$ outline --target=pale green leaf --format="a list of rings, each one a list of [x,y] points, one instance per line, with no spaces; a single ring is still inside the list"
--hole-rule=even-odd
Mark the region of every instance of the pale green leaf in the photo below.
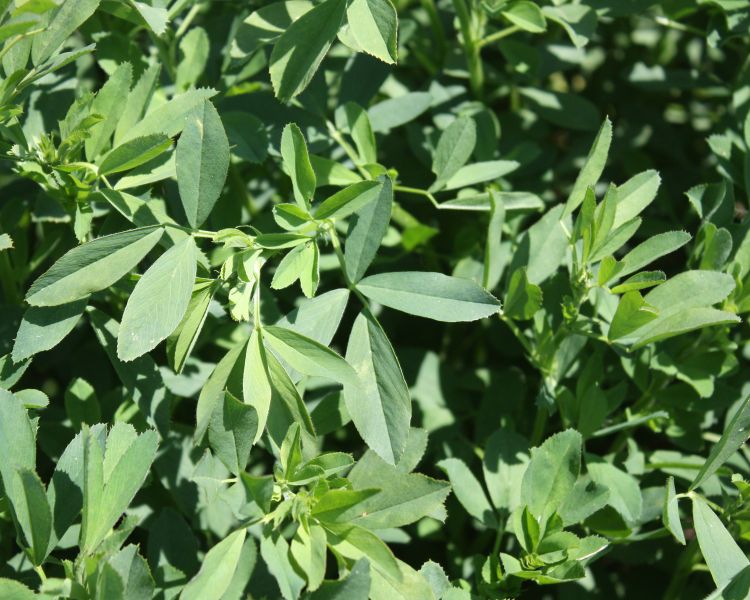
[[[183,207],[189,223],[194,228],[199,227],[208,217],[222,191],[229,165],[230,153],[228,140],[219,115],[211,102],[205,101],[200,108],[192,113],[183,130],[175,150],[177,182]]]
[[[88,297],[73,302],[57,306],[31,307],[26,310],[18,330],[12,352],[13,362],[20,362],[33,355],[53,348],[71,332],[78,322],[88,302]]]
[[[488,317],[501,311],[500,303],[497,299],[471,280],[448,276],[439,273],[419,272],[397,272],[380,274],[367,277],[358,284],[358,289],[369,298],[383,305],[409,314],[446,322],[471,321]]]
[[[285,126],[282,134],[280,151],[284,162],[284,166],[290,176],[292,181],[295,200],[302,209],[309,210],[316,186],[316,177],[309,158],[307,147],[303,134],[295,123],[290,123]]]
[[[352,0],[347,9],[347,19],[351,33],[360,48],[365,52],[387,63],[396,63],[398,51],[397,42],[398,19],[396,10],[390,0]]]
[[[306,88],[326,54],[339,29],[344,17],[346,6],[345,0],[326,0],[292,23],[276,41],[269,60],[271,81],[277,97],[283,102],[287,102]]]
[[[411,398],[395,352],[384,331],[374,318],[363,312],[356,319],[351,331],[346,353],[346,361],[353,366],[360,379],[361,388],[346,387],[344,393],[347,409],[362,439],[381,457],[390,464],[398,463],[406,446],[411,416]]]
[[[54,306],[68,303],[85,298],[92,293],[105,289],[116,282],[129,272],[142,260],[161,238],[164,232],[163,228],[146,227],[101,237],[68,251],[46,272],[34,282],[27,293],[26,301],[33,306]]]
[[[100,175],[108,175],[129,170],[146,163],[160,155],[172,145],[169,138],[163,134],[158,133],[132,139],[114,148],[102,157],[99,166]]]
[[[569,429],[549,437],[541,446],[531,449],[531,460],[522,480],[521,493],[521,504],[526,505],[534,516],[543,522],[553,512],[558,511],[567,496],[573,488],[580,472],[582,445],[582,435],[575,430]]]
[[[430,186],[430,191],[436,191],[443,188],[448,181],[458,172],[469,159],[475,148],[477,139],[476,124],[472,118],[466,117],[460,117],[452,122],[442,133],[438,142],[433,159],[432,170],[436,177],[436,181]]]
[[[702,498],[696,495],[691,497],[693,502],[693,524],[702,555],[716,584],[720,587],[730,582],[733,578],[750,564],[748,558],[734,540],[721,521]]]
[[[487,527],[492,528],[497,528],[498,524],[497,516],[491,506],[483,488],[477,479],[464,462],[457,458],[448,458],[438,462],[438,467],[445,472],[451,482],[452,490],[456,497],[469,514]]]
[[[118,335],[117,352],[119,358],[126,362],[141,356],[154,348],[177,328],[185,313],[191,298],[196,272],[198,250],[192,237],[188,237],[160,256],[141,278],[130,296],[126,305]]]
[[[561,219],[571,214],[583,201],[587,189],[596,185],[605,167],[612,138],[612,123],[606,118],[599,131],[593,143],[585,163],[578,176],[566,203]]]
[[[229,535],[209,550],[202,562],[200,570],[188,583],[183,589],[179,600],[221,600],[230,584],[238,565],[247,530],[243,527]]]
[[[393,202],[393,186],[390,178],[383,176],[377,180],[383,185],[373,189],[378,190],[377,197],[366,204],[349,221],[349,227],[344,252],[346,268],[349,278],[354,282],[359,281],[364,275],[375,257],[389,226]]]

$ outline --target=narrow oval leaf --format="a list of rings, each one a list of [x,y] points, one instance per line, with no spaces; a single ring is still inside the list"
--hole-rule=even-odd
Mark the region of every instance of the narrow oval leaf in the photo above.
[[[175,150],[177,181],[184,210],[190,225],[195,228],[199,227],[208,217],[222,191],[229,165],[230,152],[229,143],[220,116],[211,102],[205,101],[200,108],[192,113],[180,137]]]
[[[339,29],[344,17],[346,6],[346,0],[325,0],[295,21],[287,28],[275,44],[270,57],[270,76],[277,98],[286,103],[306,88],[326,54]]]
[[[78,322],[88,302],[88,297],[77,301],[57,306],[45,307],[31,307],[25,312],[19,328],[13,348],[12,357],[14,362],[20,362],[37,353],[48,350],[54,347],[70,333]]]
[[[127,302],[120,327],[117,343],[117,356],[124,361],[130,361],[150,351],[176,329],[185,314],[190,301],[196,274],[198,251],[193,238],[189,236],[165,252],[146,272],[138,282]]]
[[[750,564],[748,558],[734,540],[721,521],[702,498],[696,495],[691,497],[693,502],[693,522],[697,539],[704,559],[715,582],[718,587],[728,584],[732,579],[736,575]]]
[[[171,146],[171,140],[163,134],[158,133],[132,139],[114,148],[104,156],[99,164],[99,173],[104,176],[129,170],[146,163],[155,158]]]
[[[363,279],[356,287],[369,298],[383,305],[409,314],[446,322],[474,321],[500,312],[501,308],[500,302],[488,292],[471,280],[448,276],[440,273],[418,272],[399,272],[374,275]]]
[[[347,273],[353,282],[357,282],[362,278],[375,257],[389,226],[393,203],[393,186],[390,178],[384,176],[379,179],[383,186],[374,189],[378,190],[375,198],[367,203],[350,219],[344,254]]]
[[[146,227],[101,237],[70,250],[32,284],[26,296],[26,301],[33,306],[56,306],[85,298],[92,293],[105,289],[116,282],[133,269],[161,239],[164,231],[161,227]]]
[[[344,395],[348,411],[362,439],[387,463],[396,464],[402,456],[409,433],[411,414],[411,398],[395,352],[383,330],[375,320],[364,313],[360,313],[353,325],[346,352],[346,361],[353,366],[361,381],[361,390],[345,388]]]
[[[397,59],[397,38],[398,20],[396,10],[389,0],[353,0],[347,9],[347,19],[351,33],[359,46],[363,51],[387,63],[395,63]]]
[[[230,584],[237,568],[246,534],[247,528],[243,527],[229,535],[209,550],[202,562],[200,570],[188,583],[184,588],[180,596],[180,600],[221,600]]]

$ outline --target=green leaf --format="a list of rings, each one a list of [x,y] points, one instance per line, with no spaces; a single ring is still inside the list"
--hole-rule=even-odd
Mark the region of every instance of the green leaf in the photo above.
[[[196,410],[196,429],[194,435],[194,440],[196,444],[200,442],[208,429],[211,417],[217,406],[222,400],[224,392],[233,370],[246,349],[247,341],[243,339],[240,343],[234,345],[217,364],[202,388],[198,400]],[[252,404],[248,399],[247,395],[243,393],[243,397],[247,403]],[[263,429],[259,424],[259,431]]]
[[[524,87],[519,90],[523,97],[530,101],[535,112],[542,118],[557,126],[580,131],[596,131],[600,124],[601,118],[600,113],[596,105],[582,95],[578,94],[552,91],[547,89]]]
[[[606,118],[599,131],[593,143],[585,163],[578,176],[566,203],[561,219],[571,214],[583,201],[587,189],[596,185],[604,169],[606,162],[612,138],[612,125],[610,120]]]
[[[386,544],[373,533],[362,527],[356,526],[325,524],[328,535],[328,542],[332,549],[351,560],[368,559],[375,571],[396,582],[403,581],[403,576],[399,564]]]
[[[139,600],[153,596],[155,585],[148,565],[144,559],[138,552],[138,548],[131,544],[122,549],[110,559],[107,564],[119,575],[123,588],[123,600]]]
[[[49,24],[42,33],[34,36],[31,51],[32,63],[36,66],[42,64],[53,55],[72,33],[92,15],[99,5],[100,0],[68,0],[59,4],[57,9],[51,17]]]
[[[445,185],[466,163],[473,153],[477,141],[476,122],[470,117],[460,117],[453,121],[442,133],[438,142],[433,159],[432,170],[436,176],[436,180],[430,187],[430,191],[436,191],[442,189]]]
[[[323,219],[332,218],[341,219],[361,210],[365,206],[371,202],[378,199],[383,190],[384,185],[386,185],[385,181],[377,181],[367,180],[350,185],[331,196],[321,203],[315,212],[316,219]]]
[[[127,302],[118,336],[117,351],[118,357],[125,362],[130,361],[150,351],[175,330],[184,316],[190,302],[196,273],[198,250],[191,235],[172,247],[155,261],[138,282]]]
[[[269,64],[270,77],[277,98],[283,102],[287,102],[306,88],[326,54],[339,29],[344,17],[346,6],[345,0],[325,0],[295,21],[286,29],[275,44],[270,57]]]
[[[602,459],[588,455],[587,460],[587,469],[593,481],[609,490],[608,504],[620,514],[628,525],[633,526],[637,524],[641,516],[643,501],[638,482],[634,477]]]
[[[452,190],[475,185],[484,182],[493,181],[514,171],[520,166],[520,162],[513,160],[497,160],[493,161],[486,161],[465,165],[453,174],[445,183],[444,190]]]
[[[337,330],[348,303],[349,293],[348,289],[335,289],[320,295],[312,299],[304,299],[299,303],[298,307],[280,319],[275,325],[295,331],[326,346],[330,344]]]
[[[448,458],[438,462],[438,467],[445,472],[449,479],[455,496],[470,515],[489,528],[498,528],[498,523],[497,517],[488,500],[484,490],[479,482],[463,461],[457,458]]]
[[[621,261],[623,268],[616,274],[620,277],[623,277],[639,270],[654,261],[678,249],[686,244],[690,241],[691,237],[688,233],[681,231],[673,231],[655,235],[651,237],[634,248],[625,255]]]
[[[118,121],[125,107],[122,98],[128,93],[132,77],[132,66],[128,63],[123,63],[117,68],[97,94],[91,106],[91,114],[101,114],[104,118],[90,129],[89,137],[85,140],[85,156],[88,161],[92,161],[104,150],[108,147]]]
[[[309,224],[312,218],[308,211],[294,204],[288,203],[274,205],[273,212],[274,219],[279,226],[288,231],[294,231]]]
[[[133,400],[150,425],[157,427],[160,432],[164,433],[168,426],[168,413],[169,407],[168,396],[164,380],[154,360],[148,355],[144,355],[129,363],[122,362],[118,357],[116,349],[120,326],[115,320],[110,318],[99,310],[89,307],[87,311],[99,343],[103,347],[127,393]]]
[[[711,450],[708,457],[693,480],[690,486],[691,490],[700,486],[710,477],[745,443],[750,435],[748,431],[750,424],[750,395],[740,403],[719,440]]]
[[[347,273],[352,282],[357,282],[363,277],[376,255],[389,226],[393,204],[393,186],[390,178],[383,176],[377,179],[382,185],[373,189],[378,190],[377,197],[366,204],[350,219],[344,254]]]
[[[432,101],[432,95],[428,92],[407,92],[402,95],[384,100],[370,107],[368,111],[373,132],[386,132],[401,126],[412,121],[429,109]]]
[[[628,335],[654,320],[659,314],[657,309],[647,303],[638,291],[631,291],[625,293],[621,298],[611,322],[608,334],[609,340],[616,340],[624,337]]]
[[[336,109],[336,119],[337,127],[343,131],[350,134],[355,144],[360,164],[377,163],[377,150],[376,143],[367,112],[360,106],[353,102],[348,102]],[[348,7],[351,12],[355,4],[366,5],[371,4],[371,0],[356,0]],[[375,0],[375,3],[384,2],[390,4],[389,0]]]
[[[31,307],[26,310],[18,330],[12,352],[13,362],[20,362],[40,352],[48,350],[54,347],[66,337],[76,326],[88,302],[88,297],[73,302],[57,306]]]
[[[728,325],[740,322],[740,318],[733,313],[706,307],[696,307],[683,310],[678,313],[667,316],[663,315],[636,332],[640,335],[632,347],[636,349],[648,344],[709,326]]]
[[[565,222],[562,216],[563,206],[557,205],[549,210],[535,223],[522,234],[519,239],[518,250],[514,253],[510,266],[511,272],[520,267],[527,267],[527,279],[534,284],[539,285],[554,274],[565,258],[568,249],[569,243],[561,223]]]
[[[295,331],[276,326],[263,327],[263,336],[265,341],[278,356],[297,370],[307,375],[325,377],[342,384],[351,386],[355,391],[361,388],[357,373],[350,364],[334,351],[311,339]]]
[[[512,430],[503,428],[495,432],[488,438],[485,449],[483,463],[483,470],[484,478],[491,501],[495,508],[504,510],[507,515],[520,506],[520,499],[521,483],[529,461],[529,446],[527,441]]]
[[[16,470],[14,485],[15,489],[12,495],[14,511],[22,530],[31,553],[32,562],[36,565],[40,565],[46,557],[52,528],[52,517],[44,486],[35,472],[27,469]]]
[[[610,492],[605,486],[598,484],[587,477],[581,477],[576,483],[571,491],[566,497],[558,512],[559,515],[564,525],[569,525],[581,523],[598,511],[606,506],[609,500]]]
[[[221,600],[230,584],[237,568],[246,534],[246,528],[242,527],[229,535],[209,550],[202,562],[200,570],[184,587],[180,596],[180,600]]]
[[[747,557],[724,526],[721,521],[701,497],[695,495],[691,496],[693,504],[693,523],[697,539],[704,559],[715,582],[718,587],[728,584],[733,578],[750,564]]]
[[[262,535],[260,543],[261,555],[269,571],[277,581],[281,595],[286,600],[294,600],[299,597],[300,592],[306,582],[296,572],[289,559],[289,545],[285,539],[275,531],[268,535]]]
[[[0,597],[10,600],[38,600],[39,596],[26,586],[12,579],[0,578]]]
[[[501,311],[500,303],[497,299],[471,280],[448,276],[439,273],[417,272],[398,272],[374,275],[363,279],[357,286],[365,296],[383,305],[409,314],[446,322],[472,321],[493,315]]]
[[[580,4],[565,4],[558,6],[545,6],[542,11],[547,18],[556,22],[564,28],[569,38],[576,48],[581,48],[587,45],[597,28],[597,14],[594,9],[586,5]]]
[[[521,493],[521,504],[526,505],[534,516],[544,522],[554,512],[558,511],[566,497],[572,490],[580,472],[582,441],[581,434],[574,430],[569,429],[549,437],[541,446],[531,449],[531,460],[522,480]]]
[[[661,178],[656,170],[648,170],[634,176],[617,188],[617,202],[615,218],[613,224],[614,229],[638,216],[655,198],[661,183]]]
[[[114,148],[103,156],[99,164],[99,174],[108,175],[130,170],[148,162],[160,155],[171,146],[171,140],[163,134],[158,133],[131,139]]]
[[[371,581],[370,574],[370,566],[369,562],[365,557],[357,561],[351,569],[346,577],[337,581],[324,581],[319,589],[310,595],[310,600],[367,600],[370,596]]]
[[[256,328],[252,333],[247,343],[243,373],[243,382],[242,386],[244,402],[254,408],[256,421],[256,429],[252,437],[253,444],[259,440],[265,429],[269,414],[272,397],[272,390],[268,368],[268,360],[263,342],[264,332]]]
[[[136,124],[125,133],[118,143],[123,143],[132,139],[158,133],[173,137],[181,132],[190,121],[191,116],[203,106],[204,102],[216,95],[216,91],[209,88],[200,88],[185,92],[172,98],[168,101],[146,112],[145,116]]]
[[[542,12],[538,5],[533,2],[523,0],[518,2],[513,3],[505,10],[501,14],[512,23],[525,31],[533,33],[541,33],[547,30],[546,21]]]
[[[240,25],[237,32],[232,50],[232,55],[238,54],[244,56],[253,52],[261,45],[275,41],[293,22],[313,8],[313,3],[306,0],[291,0],[289,1],[277,2],[262,7],[250,14]]]
[[[405,526],[416,522],[427,515],[443,521],[445,515],[443,504],[450,491],[449,483],[419,474],[404,472],[398,467],[388,464],[372,451],[368,451],[357,463],[347,477],[357,491],[378,488],[378,492],[367,497],[354,507],[342,513],[339,517],[339,522],[359,525],[376,530]]]
[[[304,137],[298,126],[294,123],[289,123],[283,130],[280,149],[285,168],[291,177],[292,181],[295,200],[302,209],[309,210],[316,186],[316,177],[310,161]]]
[[[483,287],[489,291],[493,290],[499,282],[505,265],[502,242],[502,230],[506,215],[506,208],[499,194],[491,190],[489,195],[490,207],[490,216],[487,228],[487,240],[485,246],[482,280]]]
[[[541,308],[542,302],[542,292],[540,287],[529,282],[526,273],[526,269],[522,267],[513,272],[510,278],[505,298],[504,310],[504,314],[508,317],[512,319],[524,320],[531,319],[536,312]]]
[[[145,227],[101,237],[68,251],[46,272],[35,281],[27,292],[26,301],[33,306],[55,306],[68,303],[85,298],[92,293],[105,289],[119,280],[136,266],[160,240],[164,232],[163,228]]]
[[[309,590],[313,591],[320,587],[324,577],[326,568],[326,555],[327,551],[325,530],[320,526],[311,522],[308,527],[300,526],[297,530],[290,546],[291,553],[296,563],[306,575]]]
[[[0,464],[0,473],[6,495],[14,506],[21,499],[17,498],[15,481],[16,473],[22,470],[35,471],[36,461],[36,428],[32,424],[22,402],[9,392],[0,388],[0,454],[4,457]]]
[[[382,328],[374,318],[363,312],[356,319],[351,331],[346,353],[346,361],[354,367],[361,382],[361,388],[345,388],[344,393],[347,409],[362,439],[380,456],[388,463],[394,464],[400,460],[406,445],[411,417],[411,398],[395,352]]]
[[[361,50],[387,63],[396,63],[398,53],[397,40],[398,20],[396,10],[390,0],[352,0],[347,9],[347,19],[351,33]]]
[[[155,63],[146,69],[140,77],[138,81],[129,92],[125,101],[125,107],[117,123],[114,135],[114,147],[120,146],[125,135],[136,125],[143,115],[152,97],[162,65]]]
[[[643,271],[632,276],[620,284],[612,287],[610,291],[614,294],[621,294],[636,290],[640,290],[658,285],[666,281],[666,276],[664,272],[660,271]]]
[[[316,177],[316,183],[318,187],[330,185],[335,186],[345,186],[362,181],[362,177],[355,172],[337,162],[314,154],[308,155]]]
[[[676,540],[684,546],[686,543],[685,537],[680,518],[679,511],[679,500],[676,495],[674,479],[671,475],[667,480],[666,489],[662,513],[662,518],[665,528],[667,528]]]
[[[230,152],[228,140],[219,115],[211,102],[205,100],[201,107],[193,112],[183,130],[175,150],[177,181],[182,202],[188,221],[193,228],[197,228],[207,219],[222,191],[229,165]]]
[[[175,372],[179,373],[183,370],[186,361],[190,355],[196,343],[206,319],[211,301],[216,290],[215,282],[202,282],[194,287],[191,298],[182,321],[177,328],[167,339],[167,356],[170,364]]]
[[[94,551],[124,512],[143,483],[155,457],[158,443],[157,432],[150,430],[138,435],[130,424],[118,423],[109,431],[105,452],[100,440],[90,436],[85,440],[84,457],[84,497],[80,544],[83,552],[88,553]]]
[[[258,430],[258,415],[253,407],[240,401],[230,393],[225,392],[222,404],[216,407],[212,416],[208,431],[209,443],[214,452],[216,457],[220,459],[234,475],[238,475],[246,466],[250,456],[250,452]]]

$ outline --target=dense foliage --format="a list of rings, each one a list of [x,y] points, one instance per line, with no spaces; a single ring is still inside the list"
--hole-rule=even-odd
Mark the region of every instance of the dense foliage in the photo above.
[[[749,598],[750,592],[750,454],[744,446],[750,425],[750,339],[743,315],[750,310],[750,0],[294,0],[266,3],[199,0],[0,0],[0,598],[103,599],[463,600],[521,597]]]

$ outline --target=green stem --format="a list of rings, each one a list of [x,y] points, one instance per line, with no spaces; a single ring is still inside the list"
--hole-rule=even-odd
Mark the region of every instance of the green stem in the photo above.
[[[470,84],[473,92],[477,97],[481,99],[483,95],[484,79],[484,73],[480,55],[480,48],[474,35],[471,20],[471,13],[464,0],[453,0],[454,5],[459,22],[465,55],[470,78]]]
[[[435,208],[439,208],[439,204],[433,195],[428,191],[423,189],[410,187],[406,186],[396,185],[392,187],[395,192],[400,192],[415,195],[419,195],[427,198],[432,203]]]
[[[343,137],[332,122],[327,121],[327,127],[330,135],[341,147],[356,167],[364,179],[371,179],[370,174],[361,166],[358,154]]]
[[[537,409],[530,439],[530,445],[533,447],[537,446],[541,443],[546,427],[549,415],[548,410],[542,406],[538,406]]]
[[[428,15],[435,39],[436,48],[438,56],[438,62],[442,63],[446,52],[446,35],[435,4],[434,0],[420,0],[422,6]]]
[[[491,44],[522,30],[519,26],[514,25],[495,32],[477,41],[478,48],[481,48],[489,44]]]
[[[46,582],[47,578],[42,566],[40,565],[34,567],[34,571],[36,572],[40,579],[42,583]]]
[[[183,20],[175,33],[175,41],[177,40],[185,33],[195,17],[198,13],[201,7],[201,3],[195,3],[191,8],[188,13]]]
[[[698,560],[700,555],[697,540],[692,539],[678,561],[674,573],[667,589],[663,597],[664,600],[675,600],[683,597],[683,592],[690,574],[694,565]]]
[[[333,223],[329,222],[330,223],[328,231],[331,239],[332,245],[340,267],[347,288],[356,295],[369,314],[369,306],[365,298],[348,275],[345,259],[338,236]]]
[[[21,300],[15,281],[15,276],[6,250],[5,251],[0,252],[0,281],[5,299],[7,304],[20,304]]]

